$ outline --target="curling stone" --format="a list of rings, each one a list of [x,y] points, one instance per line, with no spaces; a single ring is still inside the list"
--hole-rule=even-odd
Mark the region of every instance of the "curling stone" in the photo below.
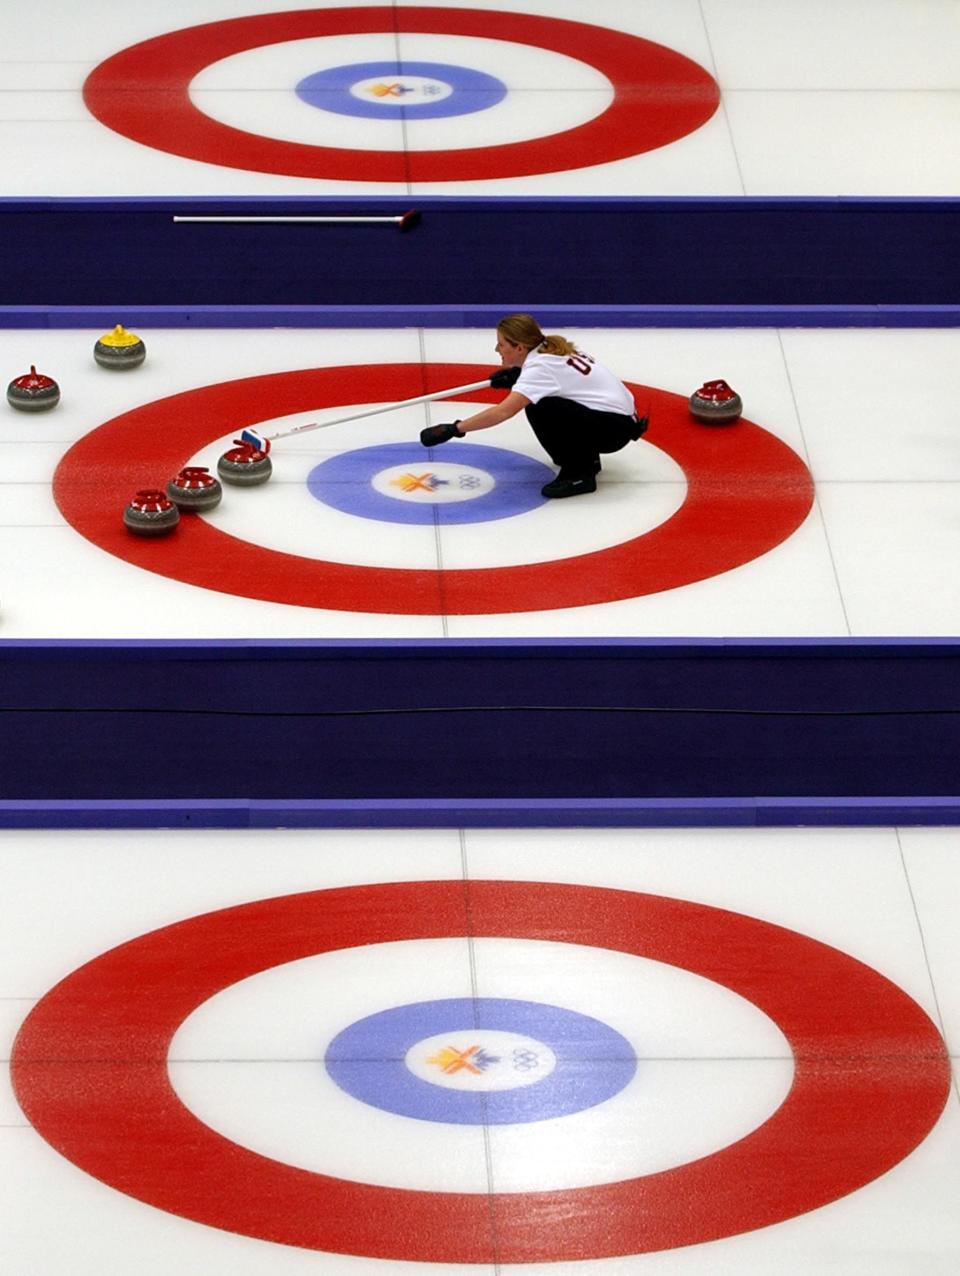
[[[257,449],[254,445],[235,438],[235,446],[220,457],[217,464],[217,472],[221,480],[225,483],[238,486],[252,486],[264,483],[269,479],[272,473],[272,462],[267,454]]]
[[[742,402],[740,396],[723,380],[715,380],[707,382],[691,395],[689,401],[689,410],[694,419],[701,423],[711,425],[721,425],[730,424],[738,420],[742,412]]]
[[[210,474],[207,467],[189,466],[182,469],[177,476],[168,482],[166,492],[169,499],[182,511],[204,512],[213,509],[220,503],[222,496],[222,488],[220,482]]]
[[[139,366],[144,362],[146,353],[145,346],[140,337],[128,331],[118,324],[110,333],[105,334],[96,343],[94,349],[94,357],[97,364],[102,367],[113,370],[128,370]]]
[[[159,489],[146,489],[137,492],[124,511],[123,520],[128,530],[138,535],[152,537],[168,534],[175,529],[179,521],[179,511],[176,505]]]
[[[35,366],[31,366],[30,372],[12,380],[7,389],[7,402],[18,411],[36,412],[51,409],[60,402],[60,388],[53,379],[38,372]]]

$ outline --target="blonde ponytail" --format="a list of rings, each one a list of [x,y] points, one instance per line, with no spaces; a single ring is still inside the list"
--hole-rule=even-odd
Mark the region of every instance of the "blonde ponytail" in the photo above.
[[[577,347],[562,335],[554,334],[544,337],[539,349],[540,353],[555,355],[569,355],[576,352]]]

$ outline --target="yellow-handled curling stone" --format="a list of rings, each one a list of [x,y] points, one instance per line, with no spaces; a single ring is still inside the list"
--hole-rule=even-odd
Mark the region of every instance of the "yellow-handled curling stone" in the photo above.
[[[145,345],[140,337],[128,331],[118,323],[112,331],[103,335],[96,343],[94,349],[94,357],[97,364],[102,367],[113,370],[128,370],[139,366],[144,362],[146,353]]]

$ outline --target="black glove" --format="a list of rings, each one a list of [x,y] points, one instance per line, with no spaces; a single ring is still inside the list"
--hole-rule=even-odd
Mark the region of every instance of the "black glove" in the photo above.
[[[490,376],[490,383],[491,387],[501,389],[511,389],[519,378],[522,370],[518,367],[501,367]]]
[[[423,446],[430,447],[446,442],[455,437],[462,438],[466,436],[459,428],[459,421],[444,423],[428,427],[420,432],[420,440]]]

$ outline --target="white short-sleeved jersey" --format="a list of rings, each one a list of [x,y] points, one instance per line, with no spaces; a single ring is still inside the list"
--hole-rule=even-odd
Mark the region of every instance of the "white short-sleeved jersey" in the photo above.
[[[623,384],[607,369],[588,354],[579,350],[569,355],[555,355],[531,351],[524,360],[519,377],[513,388],[515,392],[523,395],[535,404],[545,397],[554,396],[571,400],[593,410],[632,416],[636,411],[633,397]]]

